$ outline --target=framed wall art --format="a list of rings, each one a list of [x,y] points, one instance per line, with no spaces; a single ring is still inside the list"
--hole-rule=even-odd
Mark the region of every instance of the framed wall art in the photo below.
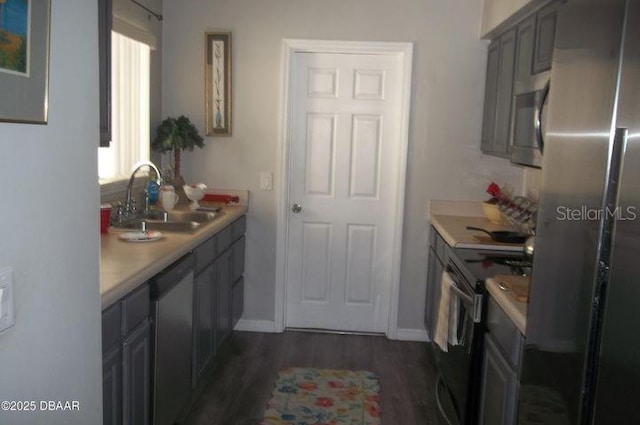
[[[206,32],[205,37],[205,111],[206,132],[207,136],[230,136],[232,132],[232,103],[231,80],[231,32]]]
[[[50,0],[0,0],[0,94],[0,121],[47,124],[50,20]]]

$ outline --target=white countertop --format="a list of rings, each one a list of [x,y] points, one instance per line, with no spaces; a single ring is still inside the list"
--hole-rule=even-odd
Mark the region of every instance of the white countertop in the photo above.
[[[507,315],[514,323],[523,335],[526,335],[526,321],[528,304],[516,301],[508,292],[500,288],[498,283],[494,278],[490,278],[485,281],[485,285],[489,293],[496,302],[504,311]]]
[[[481,232],[468,230],[465,227],[470,226],[482,228],[488,231],[511,230],[502,225],[494,224],[484,217],[431,214],[430,217],[431,223],[449,245],[456,248],[464,248],[487,249],[522,252],[523,248],[523,244],[509,244],[491,241],[489,236]]]
[[[178,259],[247,212],[247,206],[238,205],[223,207],[222,216],[204,225],[194,233],[177,233],[165,232],[160,240],[144,243],[130,243],[118,239],[119,231],[101,235],[101,286],[102,306],[103,310],[131,291],[151,278]]]

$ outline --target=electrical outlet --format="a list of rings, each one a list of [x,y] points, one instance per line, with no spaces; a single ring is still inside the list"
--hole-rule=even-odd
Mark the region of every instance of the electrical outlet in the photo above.
[[[15,323],[13,299],[13,284],[12,277],[13,271],[11,267],[0,268],[0,332],[14,325]]]

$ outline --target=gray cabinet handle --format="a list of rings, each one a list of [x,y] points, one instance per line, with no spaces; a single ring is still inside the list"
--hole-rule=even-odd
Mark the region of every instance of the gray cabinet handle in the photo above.
[[[299,204],[295,203],[291,208],[292,212],[298,214],[296,213],[300,213],[302,210],[302,206]]]

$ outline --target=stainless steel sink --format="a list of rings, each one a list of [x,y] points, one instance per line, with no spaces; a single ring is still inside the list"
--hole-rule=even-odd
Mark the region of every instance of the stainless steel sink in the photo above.
[[[142,217],[114,226],[115,230],[124,230],[128,231],[135,230],[141,231],[154,230],[169,232],[186,233],[194,232],[207,223],[219,218],[222,214],[220,212],[198,211],[174,211],[153,210],[145,212]]]
[[[192,211],[170,211],[152,210],[144,214],[143,219],[146,220],[169,222],[187,222],[206,223],[212,221],[220,215],[216,212]]]
[[[125,230],[139,230],[137,231],[155,230],[168,232],[189,233],[194,232],[204,224],[193,221],[165,221],[145,219],[139,219],[117,226],[116,229]]]

